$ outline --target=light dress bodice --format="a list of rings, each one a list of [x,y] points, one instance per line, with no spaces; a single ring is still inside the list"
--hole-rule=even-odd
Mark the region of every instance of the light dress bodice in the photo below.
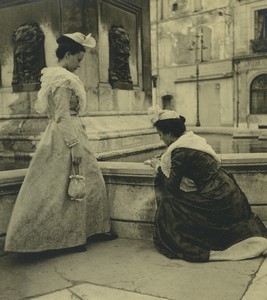
[[[69,104],[70,114],[73,115],[78,115],[78,114],[80,107],[79,102],[79,98],[78,98],[73,90],[70,90],[70,95]],[[55,119],[56,105],[54,101],[53,100],[53,96],[51,92],[48,97],[48,104],[47,111],[47,115],[49,119]],[[62,99],[64,102],[64,100],[67,101],[66,99]]]
[[[71,113],[72,114],[77,114],[79,110],[80,113],[85,111],[86,107],[86,93],[83,84],[78,76],[61,67],[49,67],[42,70],[41,84],[41,88],[38,94],[37,100],[35,108],[38,113],[43,113],[47,112],[48,117],[52,118],[55,116],[56,106],[54,99],[53,99],[56,93],[62,94],[62,99],[59,101],[69,101],[67,106]],[[68,90],[68,94],[63,92],[64,88]],[[60,104],[57,105],[62,105],[62,103]]]

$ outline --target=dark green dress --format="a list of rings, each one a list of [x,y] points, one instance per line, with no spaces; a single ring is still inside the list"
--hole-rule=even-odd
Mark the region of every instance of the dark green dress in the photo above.
[[[171,154],[171,171],[168,179],[159,168],[155,181],[155,187],[157,203],[157,210],[155,220],[154,242],[156,247],[161,253],[170,258],[179,258],[190,261],[208,261],[211,250],[223,250],[249,237],[267,237],[267,230],[259,218],[252,213],[250,206],[246,197],[232,176],[227,173],[213,157],[206,153],[197,150],[185,148],[175,148]],[[191,192],[185,192],[180,189],[180,184],[182,177],[186,177],[194,181],[197,187],[197,191]]]

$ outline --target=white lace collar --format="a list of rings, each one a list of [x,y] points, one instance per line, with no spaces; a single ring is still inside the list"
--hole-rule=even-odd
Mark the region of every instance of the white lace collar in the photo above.
[[[47,109],[48,103],[48,96],[50,92],[55,90],[58,87],[67,87],[73,90],[76,95],[79,99],[80,111],[81,112],[85,111],[86,107],[86,93],[82,82],[78,76],[62,67],[47,67],[42,70],[41,84],[41,88],[38,93],[38,96],[35,108],[38,113],[45,113]]]

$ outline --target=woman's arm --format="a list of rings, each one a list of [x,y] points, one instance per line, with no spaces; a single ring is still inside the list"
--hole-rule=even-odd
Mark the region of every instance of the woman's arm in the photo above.
[[[59,87],[54,91],[55,114],[55,119],[56,123],[62,134],[67,147],[71,148],[72,158],[73,158],[73,162],[80,163],[82,155],[81,148],[79,144],[79,140],[70,114],[70,109],[71,89],[63,87]]]
[[[177,149],[179,148],[172,150],[171,157],[171,168],[169,177],[166,177],[165,181],[165,185],[167,189],[175,190],[180,187],[180,184],[182,179],[185,175],[185,171],[187,166],[187,157],[186,152],[182,149]]]

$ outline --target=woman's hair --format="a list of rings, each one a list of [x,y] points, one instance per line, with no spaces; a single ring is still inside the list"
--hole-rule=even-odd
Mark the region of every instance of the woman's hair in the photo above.
[[[56,55],[59,60],[61,60],[65,55],[68,52],[73,55],[78,53],[82,51],[83,52],[85,52],[85,48],[84,46],[65,36],[61,36],[56,40],[58,44],[58,48],[56,50]]]
[[[170,133],[171,134],[175,137],[180,137],[186,130],[185,121],[187,120],[182,116],[178,116],[180,117],[176,119],[172,119],[158,120],[154,125],[155,127],[163,133],[166,134]]]

